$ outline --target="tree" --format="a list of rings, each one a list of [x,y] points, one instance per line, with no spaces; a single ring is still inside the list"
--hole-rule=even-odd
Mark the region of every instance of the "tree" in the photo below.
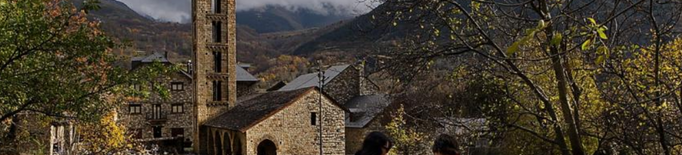
[[[636,130],[620,130],[603,123],[613,121],[603,117],[615,107],[630,105],[634,103],[644,104],[648,107],[662,107],[665,98],[672,98],[680,83],[673,80],[663,80],[662,63],[675,61],[662,59],[664,45],[679,33],[678,21],[681,17],[682,3],[671,1],[623,0],[619,1],[564,0],[556,1],[532,0],[527,1],[507,0],[480,0],[470,1],[448,0],[433,1],[419,0],[402,0],[398,1],[384,1],[380,15],[374,16],[380,29],[387,27],[410,28],[399,43],[392,45],[393,49],[379,51],[375,54],[388,57],[389,64],[385,69],[403,80],[409,81],[415,74],[426,70],[437,61],[456,61],[455,57],[465,57],[479,61],[460,65],[472,66],[493,76],[485,77],[500,80],[507,88],[505,92],[516,108],[513,117],[518,119],[499,122],[507,127],[519,130],[549,144],[562,154],[586,154],[600,150],[609,149],[607,144],[614,143],[622,147],[624,152],[643,154],[659,153],[668,154],[679,151],[680,139],[674,127],[665,125],[681,118],[679,114],[663,113],[667,110],[659,108],[641,108],[627,109],[630,113],[645,114],[641,130],[654,131],[638,135],[642,138],[630,143],[614,135],[637,134]],[[655,62],[642,76],[651,81],[642,83],[622,83],[625,87],[640,86],[641,90],[629,91],[632,98],[608,94],[607,90],[624,88],[618,85],[619,80],[627,81],[634,77],[624,75],[633,71],[623,70],[615,63],[632,59],[635,54],[649,51],[653,57],[643,59]],[[634,45],[643,45],[650,48],[627,48]],[[648,96],[646,100],[636,96]],[[644,144],[645,147],[632,148]],[[654,144],[650,139],[657,139]],[[665,86],[669,89],[659,89]]]
[[[77,132],[81,141],[78,150],[74,150],[81,154],[103,154],[115,152],[121,152],[133,149],[134,145],[126,133],[126,129],[118,123],[116,121],[114,118],[116,117],[116,113],[110,112],[103,116],[101,120],[93,122],[85,122],[78,125]]]
[[[97,1],[86,1],[82,8],[76,8],[69,1],[61,0],[0,0],[0,120],[3,126],[1,144],[7,144],[20,139],[16,139],[16,122],[20,121],[18,115],[23,114],[38,116],[46,121],[63,119],[80,121],[85,123],[99,121],[103,114],[107,114],[122,103],[124,97],[141,94],[130,89],[130,84],[141,83],[156,76],[168,73],[172,70],[158,64],[132,71],[113,65],[118,57],[111,53],[113,48],[119,48],[120,44],[115,43],[103,32],[98,29],[99,22],[87,20],[87,11],[98,8]]]
[[[393,115],[393,119],[385,126],[385,130],[388,132],[389,136],[393,138],[394,142],[394,149],[391,149],[391,154],[401,154],[405,155],[416,154],[423,154],[426,152],[423,152],[429,143],[425,134],[420,132],[416,129],[409,126],[406,118],[404,118],[405,110],[402,104],[398,109]]]

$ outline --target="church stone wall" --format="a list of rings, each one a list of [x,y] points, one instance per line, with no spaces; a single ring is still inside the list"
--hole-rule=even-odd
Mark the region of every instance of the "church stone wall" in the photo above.
[[[255,155],[257,152],[257,147],[260,142],[267,139],[273,141],[276,145],[278,154],[296,155],[319,154],[319,121],[322,120],[323,132],[322,141],[323,139],[323,153],[333,155],[345,155],[345,124],[344,119],[345,115],[345,111],[334,105],[329,99],[324,99],[322,119],[319,118],[319,92],[313,91],[297,101],[292,105],[286,108],[249,129],[246,133],[246,151],[248,155]],[[318,116],[316,125],[311,125],[311,112],[316,112]]]

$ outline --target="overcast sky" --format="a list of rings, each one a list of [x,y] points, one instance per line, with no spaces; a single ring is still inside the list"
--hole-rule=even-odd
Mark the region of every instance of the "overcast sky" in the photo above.
[[[261,8],[267,5],[276,5],[283,6],[291,10],[306,9],[312,10],[324,15],[329,14],[359,15],[370,11],[368,5],[370,0],[237,0],[237,11],[251,10],[252,9]],[[124,3],[137,12],[141,14],[147,15],[159,20],[175,22],[189,22],[191,17],[191,0],[117,0]],[[332,6],[336,9],[327,9],[323,6]]]

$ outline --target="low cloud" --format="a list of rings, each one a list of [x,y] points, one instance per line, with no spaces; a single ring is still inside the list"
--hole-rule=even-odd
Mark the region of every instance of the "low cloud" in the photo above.
[[[379,4],[376,0],[236,0],[237,5],[236,7],[237,11],[244,11],[262,8],[266,6],[281,6],[293,11],[297,11],[302,9],[306,9],[324,15],[332,14],[339,15],[360,15],[371,11],[371,9]],[[191,0],[117,0],[124,3],[137,12],[141,14],[146,15],[158,20],[163,21],[186,23],[191,21]]]
[[[124,3],[129,7],[140,14],[149,16],[157,20],[164,21],[172,22],[187,23],[191,21],[191,0],[117,0]]]
[[[334,14],[339,15],[358,15],[366,13],[370,11],[374,7],[378,4],[375,0],[237,0],[237,11],[243,11],[262,8],[266,6],[282,6],[292,11],[297,11],[301,9],[305,9],[313,11],[318,13],[322,15]]]

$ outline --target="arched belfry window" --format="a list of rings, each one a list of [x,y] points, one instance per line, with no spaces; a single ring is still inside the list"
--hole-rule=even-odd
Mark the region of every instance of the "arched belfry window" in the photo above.
[[[222,0],[211,0],[211,9],[212,13],[221,13],[222,9],[221,7]]]
[[[222,22],[220,21],[213,21],[212,24],[212,36],[213,42],[218,43],[222,42]]]

